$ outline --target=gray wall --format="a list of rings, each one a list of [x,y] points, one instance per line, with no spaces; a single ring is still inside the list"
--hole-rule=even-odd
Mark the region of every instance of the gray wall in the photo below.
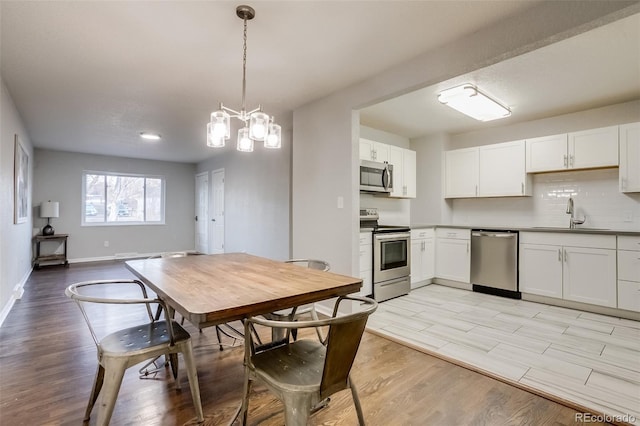
[[[358,214],[359,194],[357,185],[359,118],[355,110],[401,94],[437,83],[536,49],[638,11],[638,2],[544,2],[526,12],[422,55],[361,83],[296,109],[294,113],[293,129],[292,242],[293,254],[316,253],[330,261],[334,271],[357,275],[359,259],[358,236]],[[336,208],[336,198],[345,196],[343,209]],[[329,166],[332,171],[329,177],[324,172]]]
[[[42,201],[52,200],[60,202],[60,217],[51,220],[56,233],[69,234],[68,258],[73,261],[108,259],[123,253],[135,253],[145,255],[167,251],[193,250],[195,246],[195,164],[166,162],[36,149],[35,154],[33,203],[35,207],[34,227],[40,228],[46,224],[46,219],[39,218],[38,207]],[[163,176],[166,181],[165,204],[165,225],[155,225],[81,226],[82,202],[82,180],[84,170],[112,172],[150,174]],[[104,241],[109,241],[109,247],[104,247]]]
[[[25,223],[14,224],[14,188],[14,138],[17,133],[23,145],[29,153],[30,158],[29,181],[33,189],[33,148],[21,118],[4,83],[0,77],[0,325],[17,297],[21,297],[21,289],[29,275],[31,268],[32,212]],[[31,206],[31,191],[28,198]]]
[[[282,136],[282,148],[278,150],[265,149],[261,144],[257,144],[253,153],[238,152],[231,142],[213,157],[197,165],[197,173],[210,172],[219,169],[225,169],[225,252],[245,252],[273,259],[283,260],[290,257],[290,187],[291,131],[283,129]],[[210,195],[209,214],[213,211],[212,199]],[[211,172],[208,179],[211,185]]]

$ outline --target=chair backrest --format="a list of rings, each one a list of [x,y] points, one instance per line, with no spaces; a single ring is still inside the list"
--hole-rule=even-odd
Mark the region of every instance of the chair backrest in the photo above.
[[[250,357],[249,350],[253,353],[261,350],[252,347],[250,341],[252,339],[251,324],[254,323],[269,327],[287,329],[287,340],[291,329],[329,326],[329,332],[325,343],[327,347],[320,391],[323,398],[327,397],[336,392],[348,388],[348,379],[368,318],[377,308],[377,302],[370,298],[355,296],[340,296],[335,303],[332,317],[325,319],[314,320],[282,321],[267,320],[259,317],[251,317],[245,324],[245,336],[250,336],[246,343],[247,349],[245,362],[250,363]],[[357,312],[338,316],[340,303],[349,300],[361,303]],[[273,342],[262,346],[266,350],[286,343],[284,342]]]
[[[151,308],[151,304],[165,304],[161,300],[148,297],[147,290],[144,284],[138,280],[126,279],[120,280],[96,280],[80,282],[70,285],[65,289],[65,294],[77,303],[87,324],[93,339],[97,346],[100,347],[100,340],[95,330],[93,322],[97,322],[98,318],[92,319],[88,313],[84,305],[89,303],[100,304],[128,305],[145,304],[149,322],[155,322]],[[122,297],[110,297],[103,295],[110,292],[104,290],[109,286],[132,286],[139,289],[141,297],[133,297],[123,288],[112,290],[112,294],[127,295]],[[173,330],[168,327],[171,342],[174,342]],[[97,289],[90,293],[82,290],[90,287]],[[99,319],[104,322],[104,318]]]
[[[348,387],[348,378],[362,338],[368,317],[377,309],[377,302],[370,298],[350,297],[342,297],[336,302],[333,317],[340,320],[330,324],[326,344],[327,348],[320,390],[321,397],[325,398]],[[335,316],[342,300],[356,300],[364,303],[363,310],[340,317]]]
[[[306,267],[312,269],[324,271],[330,271],[330,266],[328,262],[322,260],[312,259],[290,259],[285,261],[285,263],[290,263]]]

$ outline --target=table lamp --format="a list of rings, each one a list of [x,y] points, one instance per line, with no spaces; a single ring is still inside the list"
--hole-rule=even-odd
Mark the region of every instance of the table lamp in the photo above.
[[[50,218],[55,218],[59,217],[59,202],[53,202],[49,200],[49,201],[41,203],[40,210],[40,217],[47,218],[47,225],[43,228],[42,233],[44,236],[54,235],[54,228],[50,224]]]

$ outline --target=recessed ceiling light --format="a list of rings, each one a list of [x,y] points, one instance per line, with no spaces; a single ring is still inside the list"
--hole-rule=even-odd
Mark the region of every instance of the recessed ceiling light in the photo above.
[[[162,137],[158,134],[151,133],[145,132],[141,132],[140,135],[141,138],[148,140],[154,140],[154,141],[162,139],[160,138]]]
[[[437,98],[442,103],[467,115],[480,121],[489,121],[507,117],[511,115],[511,111],[508,107],[484,94],[475,86],[471,84],[466,84],[442,91]]]

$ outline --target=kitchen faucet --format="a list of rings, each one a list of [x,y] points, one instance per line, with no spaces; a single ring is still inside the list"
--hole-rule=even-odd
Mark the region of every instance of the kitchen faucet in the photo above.
[[[583,219],[578,219],[574,217],[574,202],[571,196],[568,200],[567,205],[566,214],[570,214],[570,229],[575,229],[576,225],[579,225],[584,223],[586,219],[586,214]]]

